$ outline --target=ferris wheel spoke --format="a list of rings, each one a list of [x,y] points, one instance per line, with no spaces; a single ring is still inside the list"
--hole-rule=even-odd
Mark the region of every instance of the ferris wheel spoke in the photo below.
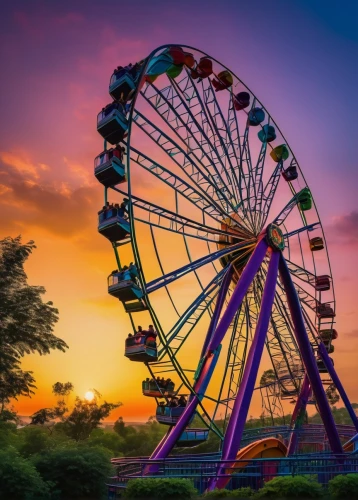
[[[267,220],[267,218],[270,212],[271,207],[280,179],[283,166],[283,162],[281,160],[277,165],[274,171],[270,177],[263,191],[262,198],[262,202],[260,202],[261,206],[260,228],[261,229],[263,228]]]
[[[230,179],[226,172],[227,181],[225,182],[215,162],[215,157],[212,146],[208,138],[191,112],[190,106],[188,106],[180,93],[175,92],[175,81],[172,79],[172,84],[161,91],[153,83],[141,94],[151,106],[165,121],[171,129],[186,145],[191,154],[195,159],[197,163],[201,165],[209,176],[218,178],[221,188],[228,188]],[[146,96],[148,89],[154,89],[154,95]],[[231,196],[235,198],[235,194],[232,190]],[[224,165],[219,157],[222,167]],[[210,154],[206,151],[209,150]]]
[[[217,205],[212,199],[208,199],[202,192],[200,192],[168,169],[159,164],[146,155],[134,148],[130,150],[137,155],[135,156],[131,156],[131,160],[142,168],[149,172],[158,179],[173,189],[175,193],[177,193],[182,196],[204,212],[217,222],[221,223],[225,213],[221,206]]]
[[[178,83],[172,80],[172,83],[175,87],[179,95],[181,95],[183,104],[186,108],[190,116],[191,123],[194,123],[195,127],[200,135],[200,143],[202,144],[203,152],[208,148],[207,152],[216,166],[216,174],[219,184],[220,189],[227,189],[231,188],[233,195],[236,191],[236,201],[240,200],[240,195],[235,173],[232,169],[227,169],[225,165],[227,154],[220,151],[217,142],[219,135],[215,130],[204,105],[201,95],[191,76],[187,70],[185,78]],[[219,168],[225,174],[226,180],[221,176]]]
[[[223,208],[223,212],[229,216],[229,212],[234,212],[235,200],[229,200],[224,191],[218,191],[216,186],[211,178],[205,174],[184,150],[171,138],[167,135],[136,109],[134,119],[137,126],[160,147],[197,187],[201,191],[204,196],[208,196],[215,200]]]
[[[211,254],[207,256],[202,257],[193,262],[174,271],[164,276],[158,278],[148,283],[145,291],[149,294],[172,282],[197,269],[212,262],[213,261],[219,259],[224,256],[234,252],[239,249],[244,248],[249,245],[255,240],[250,240],[243,243],[234,244],[223,250],[216,251]]]
[[[155,253],[162,275],[166,274],[165,273],[164,270],[158,249],[154,233],[153,227],[150,227],[151,236]],[[169,287],[165,287],[166,292],[171,303],[176,314],[180,317],[180,314],[176,306],[172,296],[168,288]]]
[[[215,148],[220,151],[219,156],[224,159],[225,164],[224,168],[229,170],[231,174],[230,179],[233,186],[237,194],[237,201],[242,200],[242,195],[238,178],[239,159],[237,158],[235,146],[231,137],[230,130],[221,110],[221,108],[216,98],[216,95],[213,89],[212,82],[208,79],[208,84],[205,89],[204,81],[201,82],[204,98],[204,103],[207,111],[208,122],[212,124],[211,128],[212,134],[212,139],[214,140]]]
[[[286,258],[286,262],[293,279],[294,278],[296,277],[298,278],[302,281],[309,284],[313,286],[315,285],[315,282],[316,276],[312,273],[300,266],[287,259]]]
[[[297,229],[291,231],[287,233],[283,234],[284,238],[287,239],[306,231],[311,231],[318,226],[320,226],[320,222],[316,222],[311,224],[310,224]]]
[[[202,292],[192,303],[187,309],[182,316],[170,330],[167,335],[167,345],[171,345],[172,350],[177,354],[187,338],[196,327],[203,316],[208,311],[219,292],[219,288],[223,278],[224,277],[229,266],[227,266],[217,275],[211,281]],[[183,333],[184,327],[188,327],[187,331]]]
[[[231,235],[240,239],[240,236],[234,232],[227,232],[214,227],[204,225],[186,217],[149,202],[133,195],[131,197],[131,201],[133,208],[137,208],[147,213],[147,220],[134,215],[134,220],[142,223],[178,234],[216,243],[219,241],[215,236],[226,236]],[[114,189],[122,194],[125,194],[125,192],[117,188]]]

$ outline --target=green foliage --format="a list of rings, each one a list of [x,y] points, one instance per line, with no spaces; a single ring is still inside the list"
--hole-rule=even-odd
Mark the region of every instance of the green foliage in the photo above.
[[[52,387],[52,391],[56,396],[60,396],[62,397],[67,396],[71,393],[74,388],[73,384],[70,382],[63,383],[59,382],[56,382]]]
[[[114,472],[110,462],[110,452],[102,448],[95,447],[91,448],[81,446],[71,448],[57,449],[36,455],[32,459],[33,463],[40,474],[45,481],[49,481],[59,498],[63,499],[90,498],[96,499],[101,497],[106,491],[105,483],[108,477]]]
[[[111,403],[105,402],[101,404],[98,403],[97,398],[91,401],[84,400],[76,397],[75,405],[70,414],[64,419],[64,430],[67,435],[76,441],[87,439],[93,430],[97,428],[102,420],[110,415],[111,411],[121,405],[121,403]]]
[[[17,443],[19,439],[18,433],[15,424],[9,422],[5,422],[0,420],[0,450],[4,450],[6,448],[10,446],[16,447]]]
[[[125,456],[142,456],[151,454],[166,431],[165,427],[157,423],[154,417],[150,417],[145,426],[141,426],[138,430],[135,427],[126,425],[121,416],[116,422],[113,429],[118,435],[124,439],[122,451]]]
[[[13,238],[0,239],[0,324],[1,328],[0,345],[0,418],[4,419],[1,415],[5,410],[11,399],[20,396],[31,396],[35,387],[32,372],[20,370],[20,358],[29,353],[49,354],[52,349],[64,351],[67,347],[64,341],[53,335],[53,328],[58,319],[58,312],[51,302],[43,302],[45,291],[44,287],[28,285],[24,265],[35,247],[32,241],[26,244],[21,244],[21,237]]]
[[[314,481],[302,476],[285,476],[281,477],[277,477],[266,483],[263,488],[260,489],[255,497],[260,499],[263,498],[284,499],[297,498],[301,499],[320,498],[323,496],[323,490],[321,485],[315,481]]]
[[[348,474],[346,475],[340,475],[336,477],[329,481],[328,486],[328,490],[332,499],[358,500],[358,474]]]
[[[106,431],[102,429],[95,429],[91,434],[89,438],[86,442],[86,446],[97,446],[105,448],[111,451],[113,456],[119,457],[123,455],[123,450],[125,442],[119,435],[111,431]]]
[[[0,498],[15,500],[37,500],[49,498],[49,492],[48,485],[44,482],[39,473],[31,462],[25,459],[13,450],[8,449],[4,451],[0,451]]]
[[[192,483],[192,482],[186,479],[164,478],[150,478],[146,479],[136,479],[129,481],[129,482],[125,491],[125,498],[132,499],[161,500],[159,499],[184,500],[194,498],[197,492]]]
[[[215,489],[211,491],[204,494],[202,498],[205,500],[211,500],[224,498],[231,499],[241,498],[242,499],[248,499],[253,497],[255,492],[249,487],[244,487],[237,489],[233,490],[219,489]]]
[[[18,449],[22,456],[29,457],[37,453],[40,453],[47,450],[51,448],[56,444],[51,439],[46,429],[42,428],[34,427],[25,427],[21,432],[22,441],[18,448]]]

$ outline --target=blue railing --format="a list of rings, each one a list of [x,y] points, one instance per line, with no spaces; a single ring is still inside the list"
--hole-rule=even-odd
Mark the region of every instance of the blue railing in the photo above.
[[[215,477],[227,477],[230,481],[227,488],[234,489],[249,486],[256,490],[262,487],[264,483],[276,476],[291,476],[302,475],[315,477],[318,482],[326,486],[329,480],[339,474],[358,473],[358,456],[353,454],[337,456],[332,456],[327,454],[313,455],[278,458],[250,459],[231,461],[223,461],[219,459],[204,459],[202,455],[195,460],[182,457],[168,458],[164,460],[152,460],[140,458],[118,460],[116,465],[117,475],[108,480],[109,493],[115,495],[117,491],[125,487],[129,480],[140,477],[146,478],[155,477],[186,478],[192,480],[194,485],[200,492],[204,492],[208,485],[210,478]],[[151,475],[149,465],[157,465],[155,474]],[[218,473],[224,469],[224,473]]]

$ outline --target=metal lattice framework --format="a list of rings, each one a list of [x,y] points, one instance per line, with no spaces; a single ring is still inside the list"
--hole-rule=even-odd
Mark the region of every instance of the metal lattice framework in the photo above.
[[[135,263],[142,307],[135,312],[123,302],[135,333],[139,324],[153,324],[158,334],[156,360],[146,362],[151,377],[169,376],[176,382],[176,390],[189,394],[188,405],[152,455],[157,459],[167,456],[197,412],[206,427],[222,438],[222,452],[225,460],[233,458],[240,443],[238,407],[243,415],[251,400],[251,377],[255,385],[261,354],[253,360],[261,341],[276,377],[275,390],[266,391],[269,405],[280,406],[287,395],[296,398],[299,404],[304,371],[314,370],[310,383],[321,411],[325,406],[317,364],[321,330],[333,330],[335,303],[333,283],[323,228],[311,194],[297,160],[271,115],[257,98],[232,71],[205,53],[189,47],[171,45],[157,49],[137,65],[137,73],[134,78],[132,67],[121,68],[122,74],[131,72],[133,88],[129,99],[119,98],[128,127],[120,142],[125,148],[125,182],[105,186],[105,204],[127,198],[127,236],[119,241],[112,241],[119,273],[125,258]],[[168,59],[172,50],[185,53],[184,63],[169,65]],[[202,59],[211,61],[213,72],[209,75],[198,74]],[[339,446],[333,428],[328,428],[332,447]],[[329,282],[323,292],[317,284],[320,278]],[[240,106],[238,96],[248,99]],[[280,147],[286,148],[287,155],[280,154]],[[330,313],[320,311],[323,303]]]

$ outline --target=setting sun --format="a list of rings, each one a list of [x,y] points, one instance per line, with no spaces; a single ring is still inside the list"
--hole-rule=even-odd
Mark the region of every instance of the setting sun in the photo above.
[[[85,398],[87,401],[91,401],[93,400],[95,396],[93,391],[87,391],[85,394]]]

